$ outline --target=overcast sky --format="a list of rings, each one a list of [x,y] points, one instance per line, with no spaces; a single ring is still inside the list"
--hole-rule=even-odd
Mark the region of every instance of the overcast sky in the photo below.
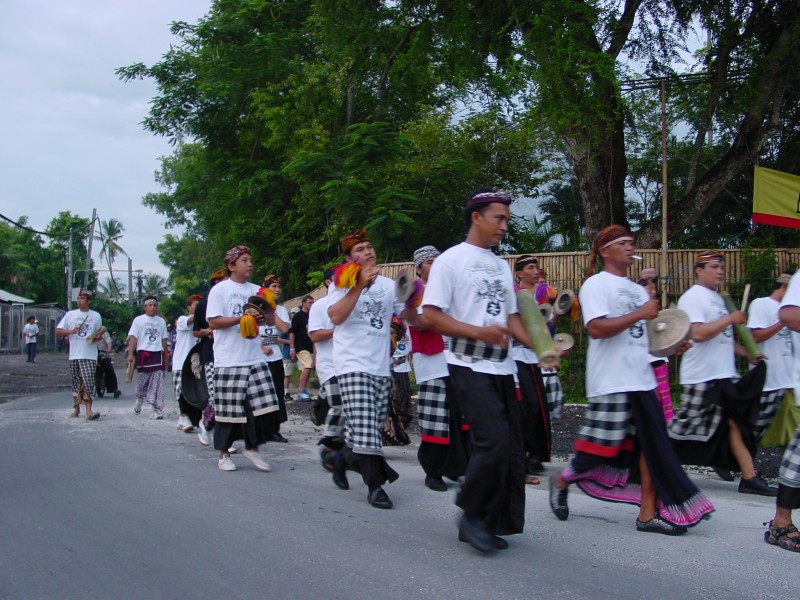
[[[89,219],[95,207],[101,220],[116,218],[126,227],[120,244],[133,260],[134,268],[166,275],[168,271],[159,262],[155,247],[164,236],[163,218],[141,204],[144,194],[160,190],[152,175],[159,167],[159,157],[172,152],[165,140],[144,131],[140,124],[156,91],[150,81],[123,83],[114,74],[116,68],[138,62],[152,65],[177,41],[168,30],[172,21],[195,22],[209,10],[211,0],[0,0],[0,132],[0,213],[16,220],[24,214],[33,228],[43,230],[59,211],[68,211]],[[114,266],[126,268],[127,262],[124,256]]]

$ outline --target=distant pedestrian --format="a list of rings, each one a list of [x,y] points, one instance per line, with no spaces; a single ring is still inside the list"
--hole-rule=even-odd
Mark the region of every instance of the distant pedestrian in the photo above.
[[[76,301],[78,308],[67,312],[56,327],[56,335],[60,337],[66,336],[69,347],[70,372],[72,379],[73,410],[70,416],[78,417],[80,413],[80,407],[83,402],[86,406],[86,420],[96,420],[100,414],[92,411],[92,405],[95,394],[97,355],[97,349],[95,344],[91,343],[94,333],[98,331],[102,325],[102,317],[95,311],[89,309],[94,296],[88,290],[80,290]]]
[[[169,369],[168,334],[165,321],[158,314],[158,299],[154,296],[147,296],[144,301],[145,314],[137,316],[133,321],[129,333],[127,364],[135,363],[137,371],[136,402],[133,410],[136,415],[140,414],[143,402],[147,401],[152,407],[151,418],[158,420],[163,419],[164,397],[163,387],[165,371]]]
[[[29,316],[21,334],[26,343],[27,355],[27,363],[35,363],[37,340],[37,336],[39,332],[39,329],[34,316]]]
[[[261,286],[270,289],[274,295],[276,303],[274,314],[274,324],[265,323],[260,327],[262,344],[261,348],[266,358],[275,387],[279,406],[279,410],[269,414],[273,420],[273,432],[271,440],[276,442],[287,443],[288,439],[280,433],[280,425],[288,420],[284,382],[285,377],[282,348],[279,342],[278,335],[289,332],[291,321],[288,311],[279,303],[282,291],[280,278],[274,274],[266,276]]]
[[[296,359],[301,371],[299,382],[298,401],[305,402],[311,401],[311,396],[307,389],[308,381],[313,365],[313,343],[310,338],[308,332],[309,312],[314,302],[313,296],[307,295],[302,300],[301,309],[292,318],[291,326],[289,330],[290,338],[290,357]]]
[[[195,428],[199,426],[202,416],[202,410],[188,403],[183,395],[182,384],[182,369],[187,356],[191,350],[200,340],[193,335],[195,312],[198,303],[204,298],[200,295],[190,295],[187,299],[186,309],[188,314],[180,316],[177,320],[174,328],[175,336],[175,341],[171,358],[174,390],[179,409],[179,416],[177,428],[187,433],[193,432]]]

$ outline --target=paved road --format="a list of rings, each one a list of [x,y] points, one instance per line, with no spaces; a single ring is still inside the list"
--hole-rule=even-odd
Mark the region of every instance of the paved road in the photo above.
[[[387,489],[397,508],[386,512],[368,506],[364,485],[351,474],[351,491],[339,491],[319,465],[315,444],[318,434],[310,423],[296,416],[283,428],[291,444],[268,444],[263,449],[274,471],[261,474],[240,457],[234,459],[240,469],[232,474],[218,471],[214,452],[199,445],[195,436],[175,430],[175,402],[169,401],[164,422],[132,415],[132,388],[127,384],[123,398],[97,401],[102,417],[97,423],[67,418],[70,403],[68,391],[28,397],[0,405],[0,598],[28,599],[161,598],[389,599],[584,598],[795,598],[799,556],[764,544],[762,523],[774,512],[771,499],[736,494],[734,485],[701,476],[696,480],[718,507],[712,519],[678,539],[635,532],[635,508],[599,502],[576,492],[570,496],[571,517],[560,523],[549,511],[545,486],[528,488],[525,534],[510,538],[511,549],[486,558],[456,540],[454,493],[434,493],[423,487],[414,447],[387,449],[390,461],[402,478]]]

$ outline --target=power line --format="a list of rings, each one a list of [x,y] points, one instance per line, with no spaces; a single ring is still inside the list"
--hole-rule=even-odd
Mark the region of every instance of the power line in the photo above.
[[[67,238],[71,235],[70,233],[62,234],[49,233],[44,231],[39,231],[22,224],[11,219],[0,213],[0,217],[4,220],[18,228],[22,229],[35,234],[42,235],[49,237],[56,238]],[[92,222],[86,225],[85,229],[91,228]],[[99,217],[94,220],[96,221],[99,220]]]

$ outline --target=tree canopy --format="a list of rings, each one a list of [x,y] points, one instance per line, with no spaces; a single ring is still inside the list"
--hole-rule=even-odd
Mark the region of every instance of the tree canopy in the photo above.
[[[723,239],[746,226],[748,211],[730,210],[748,196],[748,167],[756,161],[778,168],[797,144],[797,100],[798,2],[786,0],[713,3],[685,0],[570,0],[554,3],[532,1],[410,0],[395,2],[356,0],[215,0],[208,14],[196,24],[173,23],[178,42],[154,65],[135,64],[117,70],[121,79],[151,78],[159,90],[142,125],[172,142],[176,151],[164,158],[157,180],[162,190],[148,194],[143,201],[186,233],[167,238],[159,249],[182,293],[201,289],[209,272],[219,267],[224,249],[240,242],[251,245],[259,274],[279,272],[290,295],[320,282],[322,268],[339,260],[338,237],[351,228],[367,225],[383,260],[405,260],[419,244],[451,245],[463,237],[461,207],[470,189],[490,185],[543,201],[535,229],[561,247],[578,248],[600,228],[614,221],[638,227],[642,244],[657,246],[660,232],[659,118],[654,86],[663,78],[669,83],[670,239],[675,243]],[[697,25],[711,32],[704,45],[690,49],[687,38]],[[517,235],[519,245],[545,238]],[[521,219],[516,226],[522,235],[532,224]],[[632,79],[644,90],[630,92]]]

